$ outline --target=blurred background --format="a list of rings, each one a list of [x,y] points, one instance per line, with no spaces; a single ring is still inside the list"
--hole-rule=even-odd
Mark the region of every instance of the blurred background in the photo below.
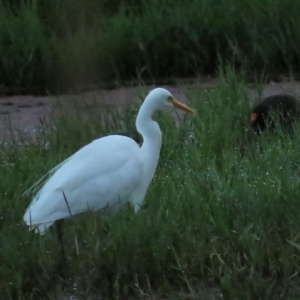
[[[296,0],[254,0],[243,2],[236,0],[153,0],[149,1],[137,0],[62,0],[0,0],[0,93],[5,94],[22,93],[51,94],[94,88],[133,84],[137,79],[153,84],[202,75],[214,75],[220,62],[231,62],[237,71],[243,71],[250,79],[263,73],[275,80],[280,80],[282,75],[297,75],[300,64],[299,54],[300,38],[299,32],[300,22],[300,3]]]

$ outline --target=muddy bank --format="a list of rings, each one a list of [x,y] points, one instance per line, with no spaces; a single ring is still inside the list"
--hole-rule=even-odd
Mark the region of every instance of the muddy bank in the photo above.
[[[17,133],[29,139],[34,139],[37,133],[37,129],[41,122],[47,122],[53,116],[60,111],[55,108],[59,102],[62,107],[62,111],[66,108],[70,108],[75,99],[78,104],[82,101],[83,105],[87,103],[97,105],[97,103],[101,104],[114,105],[121,107],[129,102],[141,102],[147,90],[151,90],[154,86],[145,86],[147,87],[121,88],[89,92],[74,96],[67,95],[40,97],[18,95],[0,98],[0,137],[1,141],[9,141],[11,136],[11,132]],[[262,97],[282,93],[289,93],[296,96],[300,96],[300,82],[282,82],[278,83],[272,82],[263,86]],[[185,86],[185,89],[193,89],[196,85],[206,89],[214,88],[218,84],[218,79],[214,78],[209,78],[200,82],[192,82]],[[179,86],[163,86],[172,92],[173,95],[185,103],[189,101],[182,90]],[[258,90],[250,87],[248,89],[250,99],[254,99],[258,97]]]

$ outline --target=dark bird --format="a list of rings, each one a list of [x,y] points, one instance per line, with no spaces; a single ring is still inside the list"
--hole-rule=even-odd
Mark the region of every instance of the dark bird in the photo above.
[[[292,126],[295,121],[300,118],[300,102],[292,96],[284,94],[280,94],[276,95],[270,96],[261,101],[253,110],[251,114],[251,123],[250,125],[254,131],[258,134],[262,132],[267,129],[274,132],[275,127],[276,119],[274,118],[277,114],[279,118],[279,124],[283,130],[289,132],[287,133],[292,133]]]

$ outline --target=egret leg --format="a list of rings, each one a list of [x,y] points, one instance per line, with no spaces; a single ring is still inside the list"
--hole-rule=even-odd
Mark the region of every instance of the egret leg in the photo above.
[[[63,237],[63,229],[62,225],[63,223],[63,219],[59,220],[58,219],[55,223],[56,234],[61,248],[61,258],[58,264],[58,275],[59,275],[63,278],[65,278],[65,272],[67,264],[67,263],[64,246]],[[62,191],[63,197],[69,211],[70,215],[71,216],[72,216],[71,211],[69,206],[68,201],[64,192],[65,191]]]
[[[64,261],[65,263],[66,261],[66,259],[64,246],[63,239],[62,228],[63,220],[59,220],[57,221],[56,222],[56,232],[58,240],[61,246],[61,250],[62,258]]]
[[[60,277],[65,278],[66,263],[65,246],[64,248],[63,237],[63,230],[62,223],[63,225],[63,220],[59,220],[55,222],[55,229],[57,237],[58,240],[60,245],[61,251],[61,256],[57,264],[57,273]]]

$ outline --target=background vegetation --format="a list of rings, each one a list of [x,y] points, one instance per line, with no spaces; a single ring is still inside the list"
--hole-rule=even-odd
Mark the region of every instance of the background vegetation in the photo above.
[[[119,131],[135,137],[133,112],[138,106],[130,107],[121,114],[111,108],[105,111],[103,107],[90,107],[88,118],[82,115],[82,109],[58,119],[50,126],[42,127],[42,134],[37,144],[15,143],[1,147],[0,182],[0,299],[70,299],[67,295],[73,295],[73,299],[231,299],[299,299],[300,203],[299,199],[300,179],[299,174],[300,130],[292,137],[265,135],[259,138],[247,130],[250,110],[245,84],[228,68],[220,72],[221,81],[215,89],[209,90],[198,88],[186,90],[191,106],[199,111],[197,116],[185,116],[178,129],[166,111],[155,115],[164,133],[161,156],[156,174],[147,194],[144,208],[136,215],[129,207],[110,217],[101,217],[92,214],[79,220],[67,220],[64,229],[64,241],[66,248],[67,262],[64,281],[58,277],[60,250],[56,236],[50,232],[43,237],[27,231],[21,221],[24,211],[31,199],[22,195],[26,189],[50,169],[78,149],[97,137]]]
[[[140,79],[156,82],[160,80],[189,77],[201,74],[214,74],[220,60],[232,62],[237,69],[242,69],[249,75],[264,71],[268,74],[297,73],[300,65],[299,53],[300,45],[300,2],[296,0],[253,0],[245,2],[238,0],[153,0],[149,1],[135,0],[80,0],[76,1],[44,0],[0,0],[0,92],[5,93],[25,92],[46,93],[63,92],[107,84],[126,83]]]

